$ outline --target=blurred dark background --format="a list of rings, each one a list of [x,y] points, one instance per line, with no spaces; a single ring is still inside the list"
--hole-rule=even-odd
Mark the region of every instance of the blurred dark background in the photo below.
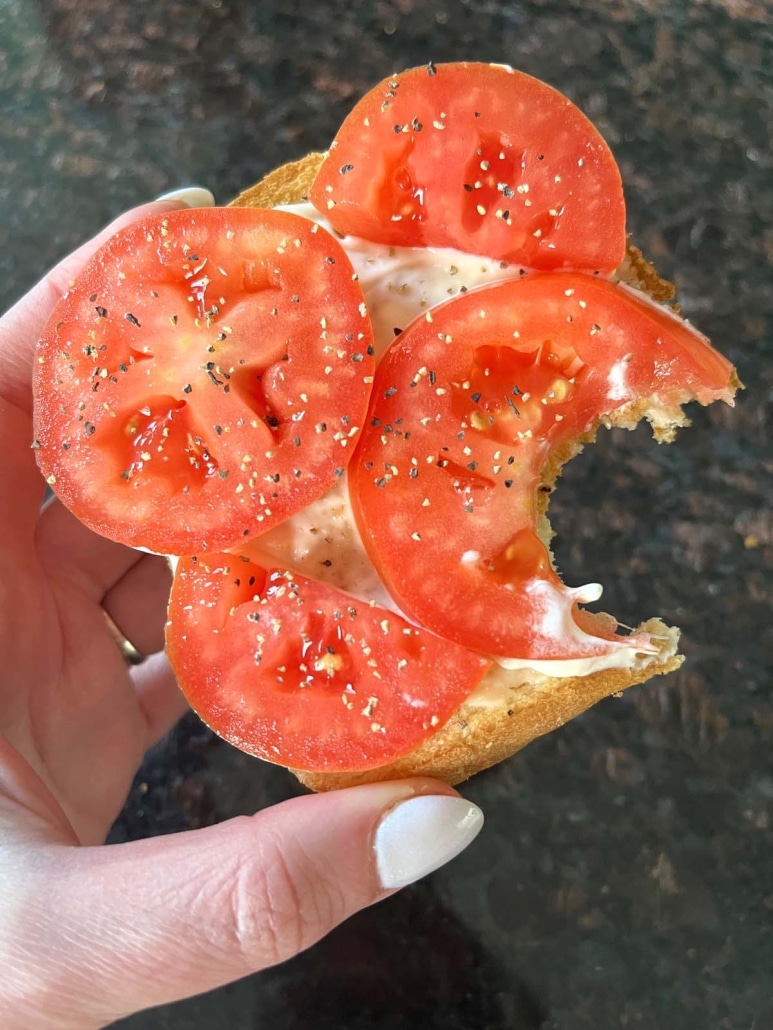
[[[478,843],[448,868],[347,924],[316,948],[282,967],[207,996],[123,1021],[124,1030],[191,1030],[216,1026],[297,1030],[385,1030],[409,1025],[448,1030],[661,1030],[762,1030],[773,1025],[773,741],[772,648],[773,464],[769,427],[773,371],[773,13],[767,0],[497,0],[283,2],[134,0],[0,0],[0,303],[7,306],[53,262],[123,209],[186,183],[207,185],[224,201],[283,161],[326,147],[351,104],[382,76],[417,63],[463,59],[505,62],[543,78],[572,98],[599,126],[619,160],[627,189],[630,231],[664,275],[676,281],[683,310],[736,363],[747,388],[736,407],[700,411],[672,448],[658,448],[645,431],[606,434],[567,470],[552,509],[560,565],[568,582],[603,581],[608,609],[630,624],[655,613],[682,626],[687,663],[679,673],[609,701],[465,787],[488,816]],[[111,838],[116,841],[198,826],[279,801],[299,791],[289,774],[263,765],[215,741],[191,715],[148,757]]]

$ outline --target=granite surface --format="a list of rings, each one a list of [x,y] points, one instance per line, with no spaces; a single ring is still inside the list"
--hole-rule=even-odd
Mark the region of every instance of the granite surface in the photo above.
[[[546,79],[576,101],[597,123],[619,159],[627,189],[630,230],[665,275],[676,279],[683,310],[734,360],[747,387],[737,406],[700,411],[672,448],[657,447],[645,431],[606,434],[565,472],[552,508],[560,567],[570,583],[601,579],[608,608],[632,624],[656,612],[683,627],[687,662],[681,672],[605,703],[467,786],[465,793],[487,813],[487,826],[476,844],[452,865],[349,923],[302,957],[221,991],[126,1020],[123,1030],[184,1030],[209,1027],[344,1030],[422,1028],[762,1030],[773,1025],[773,741],[772,648],[773,458],[769,441],[773,328],[773,16],[766,0],[448,0],[341,0],[313,5],[294,1],[0,0],[0,303],[9,304],[52,262],[124,208],[191,181],[212,187],[223,201],[283,161],[326,146],[350,104],[375,81],[402,66],[453,59],[503,61]],[[190,715],[148,758],[111,837],[115,841],[200,826],[273,803],[300,791],[288,773],[262,765],[218,742]]]

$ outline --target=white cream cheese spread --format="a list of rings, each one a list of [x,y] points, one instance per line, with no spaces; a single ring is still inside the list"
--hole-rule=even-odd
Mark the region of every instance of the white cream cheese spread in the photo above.
[[[309,203],[280,208],[315,222],[336,237],[351,261],[366,298],[374,334],[376,355],[380,357],[393,342],[395,335],[426,310],[473,288],[492,283],[521,277],[523,270],[518,266],[448,248],[406,248],[374,243],[355,237],[340,237],[332,228],[323,215]]]
[[[464,291],[490,283],[520,277],[521,268],[450,249],[406,248],[376,244],[358,238],[338,238],[352,263],[364,293],[372,321],[377,355],[385,353],[399,331],[428,309]],[[247,550],[256,557],[289,565],[299,572],[360,598],[402,614],[387,592],[363,545],[349,501],[346,476],[335,487],[311,505],[250,544]],[[648,659],[642,650],[620,643],[608,654],[577,659],[549,660],[499,657],[494,660],[503,671],[526,670],[553,677],[585,676],[609,668],[629,668]],[[603,591],[598,583],[560,591],[537,579],[529,588],[552,595],[544,597],[545,617],[555,623],[556,632],[581,642],[593,640],[571,618],[572,603],[597,601]],[[332,232],[325,218],[308,203],[283,208],[314,221]],[[482,703],[496,685],[497,677],[490,674],[469,701]],[[475,552],[467,552],[469,562],[477,559]]]

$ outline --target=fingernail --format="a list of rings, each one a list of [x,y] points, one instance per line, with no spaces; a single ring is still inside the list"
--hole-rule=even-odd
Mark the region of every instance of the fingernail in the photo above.
[[[205,188],[192,186],[182,188],[168,192],[156,198],[158,201],[168,200],[172,200],[180,202],[191,208],[205,208],[215,206],[215,198],[212,192]]]
[[[477,806],[458,796],[426,795],[405,800],[387,812],[377,827],[374,840],[377,872],[384,890],[406,886],[450,861],[470,844],[483,826],[483,813]]]

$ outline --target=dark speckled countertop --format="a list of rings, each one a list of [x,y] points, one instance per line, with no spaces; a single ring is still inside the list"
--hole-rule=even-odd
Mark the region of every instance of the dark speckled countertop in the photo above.
[[[567,470],[552,507],[560,566],[569,582],[603,581],[609,608],[630,624],[655,613],[682,626],[687,663],[679,673],[609,701],[466,786],[466,794],[485,808],[488,823],[480,840],[451,866],[350,922],[313,950],[281,967],[209,995],[124,1021],[125,1030],[184,1030],[220,1026],[290,1030],[383,1030],[405,1026],[474,1030],[661,1030],[762,1030],[773,1025],[773,734],[771,578],[773,559],[773,457],[769,442],[773,300],[773,19],[767,0],[477,0],[302,3],[298,0],[179,0],[1,0],[0,5],[0,301],[8,304],[52,262],[122,209],[190,181],[210,186],[225,200],[281,162],[326,146],[351,102],[390,71],[432,60],[471,59],[507,62],[549,81],[576,101],[599,126],[622,164],[633,236],[678,287],[683,310],[735,361],[748,388],[735,409],[700,410],[673,448],[657,447],[644,431],[606,434]],[[116,841],[210,823],[290,797],[300,790],[290,776],[220,745],[190,715],[148,758],[111,837]]]

